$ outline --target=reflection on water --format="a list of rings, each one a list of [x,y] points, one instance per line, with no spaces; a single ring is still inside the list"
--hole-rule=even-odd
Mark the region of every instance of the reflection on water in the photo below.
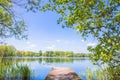
[[[94,65],[89,61],[90,60],[84,57],[85,58],[29,58],[31,57],[26,58],[22,58],[16,57],[18,58],[0,58],[0,80],[44,80],[47,75],[53,66],[54,67],[69,67],[73,69],[83,80],[90,80],[89,76],[91,75],[88,75],[90,73],[91,74],[91,72],[88,72],[88,67],[92,69],[98,69],[99,67],[95,65]],[[92,76],[94,76],[93,74]],[[87,74],[86,73],[87,71]]]

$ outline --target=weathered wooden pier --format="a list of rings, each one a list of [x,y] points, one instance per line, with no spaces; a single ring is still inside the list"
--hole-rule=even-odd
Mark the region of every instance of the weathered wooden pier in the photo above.
[[[52,69],[47,76],[45,80],[82,80],[71,68],[65,67],[53,67]]]

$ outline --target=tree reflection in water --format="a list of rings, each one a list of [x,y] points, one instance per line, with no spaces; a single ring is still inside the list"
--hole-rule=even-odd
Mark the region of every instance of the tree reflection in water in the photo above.
[[[29,57],[31,58],[0,58],[0,80],[30,80],[34,79],[35,75],[30,67],[24,64],[21,63],[28,62],[33,62],[38,61],[39,63],[40,64],[49,66],[51,66],[47,64],[49,64],[60,63],[60,64],[63,63],[72,63],[75,61],[73,60],[78,61],[79,61],[83,62],[81,61],[85,62],[83,61],[89,58],[33,58]],[[85,76],[87,77],[87,80],[120,80],[120,66],[116,66],[118,67],[110,68],[106,68],[98,70],[93,71],[93,70],[88,68]]]
[[[41,64],[49,66],[51,66],[47,64],[49,64],[52,63],[50,64],[59,63],[57,64],[62,63],[73,63],[75,59],[76,60],[80,60],[83,61],[86,59],[84,58],[80,58],[82,59],[76,58],[50,58],[52,57],[44,58],[46,57],[42,58],[38,58],[26,57],[28,58],[22,57],[24,58],[20,57],[10,57],[12,58],[8,57],[10,58],[0,58],[0,80],[33,80],[31,79],[35,76],[33,72],[28,66],[24,64],[24,65],[21,63],[28,62],[32,62],[37,61]]]

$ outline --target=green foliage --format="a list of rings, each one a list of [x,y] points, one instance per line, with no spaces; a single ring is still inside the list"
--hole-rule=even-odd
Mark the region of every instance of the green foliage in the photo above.
[[[17,19],[16,15],[17,16],[13,10],[14,9],[12,9],[14,4],[13,4],[11,0],[0,0],[0,38],[4,38],[13,37],[13,36],[17,38],[23,38],[27,35],[24,34],[24,31],[27,29],[25,28],[26,26],[23,20],[21,19],[22,20],[18,19]],[[22,35],[23,34],[25,35]]]
[[[71,51],[65,51],[67,52],[61,51],[45,51],[47,52],[43,53],[43,56],[48,57],[90,57],[91,55],[90,54],[80,53],[74,53]]]
[[[120,66],[120,1],[118,0],[47,0],[46,4],[44,5],[43,6],[41,10],[43,11],[47,11],[49,10],[54,11],[59,14],[60,14],[60,18],[58,20],[58,24],[60,24],[61,23],[63,28],[66,27],[74,29],[78,32],[81,33],[84,38],[85,38],[90,35],[91,35],[97,39],[99,43],[98,44],[96,47],[93,47],[89,46],[88,49],[92,54],[94,56],[91,56],[92,61],[96,64],[96,63],[101,65],[102,64],[108,64],[109,68],[114,71],[115,74],[113,75],[115,76],[119,74],[119,69],[114,69],[119,66]],[[114,80],[118,79],[120,78],[116,78]]]
[[[0,65],[0,70],[1,68],[0,73],[0,78],[1,80],[5,80],[7,78],[9,80],[19,80],[17,79],[24,80],[31,80],[32,78],[32,74],[33,76],[31,69],[26,65],[21,65],[15,64],[11,66],[10,63],[6,68],[6,65],[4,65],[4,67]]]
[[[87,80],[105,80],[103,79],[111,80],[111,76],[110,76],[108,71],[105,69],[93,69],[87,68],[86,72],[87,78]]]
[[[41,55],[43,54],[41,50],[38,52],[39,56],[43,56]]]
[[[6,46],[5,45],[1,45],[0,48],[0,57],[3,57],[15,55],[14,54],[16,50],[15,47],[10,45]]]
[[[39,9],[40,5],[40,0],[25,0],[27,1],[18,0],[20,1],[16,0],[0,0],[0,38],[5,38],[14,37],[18,39],[22,39],[25,38],[26,40],[27,36],[27,31],[26,33],[27,29],[27,26],[25,22],[21,17],[21,16],[17,14],[16,10],[13,8],[18,7],[28,10],[26,11],[32,11],[34,12]]]
[[[115,68],[109,68],[97,69],[93,69],[87,68],[86,72],[87,78],[87,80],[107,80],[105,79],[110,80],[119,80],[120,78],[120,67],[118,66]]]
[[[14,56],[19,57],[90,57],[91,55],[90,54],[78,53],[74,53],[71,51],[65,51],[67,52],[61,51],[47,51],[43,53],[41,50],[39,52],[25,51],[16,50],[16,48],[14,46],[10,45],[0,45],[0,57],[10,57]]]
[[[114,63],[118,63],[120,62],[119,58],[120,48],[120,24],[120,1],[118,0],[50,0],[42,1],[42,5],[41,2],[41,0],[28,0],[24,1],[20,0],[19,2],[15,0],[0,0],[0,34],[1,38],[13,37],[13,36],[17,38],[24,38],[26,37],[25,33],[26,29],[26,26],[24,20],[17,18],[15,13],[13,9],[15,7],[13,6],[18,6],[22,8],[22,7],[28,11],[32,11],[35,12],[38,10],[43,11],[47,11],[49,10],[54,11],[59,14],[60,14],[60,18],[58,19],[58,23],[62,23],[63,24],[62,27],[66,27],[74,29],[81,33],[84,38],[89,35],[93,35],[99,42],[99,44],[94,48],[91,47],[90,50],[95,55],[94,59],[99,62],[101,59],[101,63],[111,62]],[[109,58],[106,56],[110,56]]]
[[[120,61],[120,59],[119,58],[115,58],[120,54],[120,1],[118,0],[47,0],[46,4],[42,6],[42,11],[47,11],[49,10],[54,11],[59,14],[60,14],[60,19],[59,17],[58,23],[62,23],[64,28],[65,27],[66,27],[74,29],[81,33],[84,38],[90,35],[93,35],[99,42],[97,46],[92,48],[92,47],[88,49],[93,53],[94,53],[94,60],[97,62],[104,63],[108,62],[107,63],[113,62],[111,63],[117,63],[117,65]]]

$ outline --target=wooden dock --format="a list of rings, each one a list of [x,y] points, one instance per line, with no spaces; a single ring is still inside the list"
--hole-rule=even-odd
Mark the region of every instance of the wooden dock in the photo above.
[[[82,80],[71,68],[65,67],[53,67],[52,69],[47,76],[45,80]]]

